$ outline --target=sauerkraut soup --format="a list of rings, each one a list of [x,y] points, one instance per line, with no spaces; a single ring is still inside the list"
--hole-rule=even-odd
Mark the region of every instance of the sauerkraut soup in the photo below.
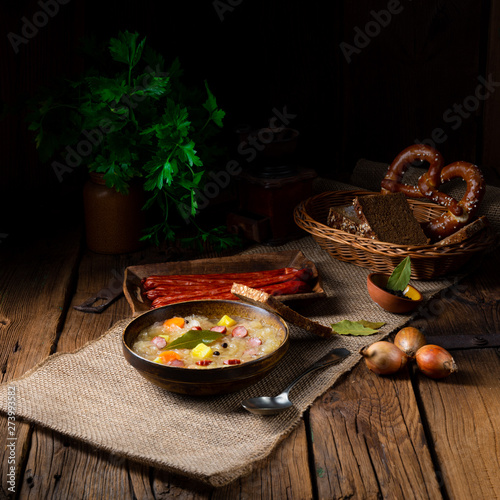
[[[265,324],[258,320],[249,320],[235,316],[231,317],[226,315],[220,318],[212,319],[197,315],[182,317],[174,317],[151,325],[141,331],[132,346],[133,352],[146,359],[158,363],[170,366],[199,369],[217,368],[241,364],[262,357],[275,351],[283,341],[283,334],[275,327]]]

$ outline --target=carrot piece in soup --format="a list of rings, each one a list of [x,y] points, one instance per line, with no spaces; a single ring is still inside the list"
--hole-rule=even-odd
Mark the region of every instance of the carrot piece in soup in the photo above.
[[[170,328],[174,327],[183,328],[185,324],[185,320],[183,318],[179,317],[174,317],[172,318],[168,319],[163,323],[163,327]]]
[[[176,352],[172,351],[164,351],[158,354],[158,358],[160,358],[163,363],[166,363],[173,360],[178,360],[182,357]]]

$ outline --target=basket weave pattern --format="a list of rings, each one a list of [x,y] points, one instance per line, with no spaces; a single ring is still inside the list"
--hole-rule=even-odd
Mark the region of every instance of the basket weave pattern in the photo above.
[[[448,245],[426,245],[412,246],[392,244],[354,235],[344,231],[332,228],[326,225],[327,216],[331,207],[350,204],[355,196],[363,196],[376,193],[365,191],[335,191],[322,193],[306,200],[297,206],[294,213],[294,218],[297,225],[311,234],[318,244],[334,258],[367,268],[374,272],[392,273],[395,267],[408,255],[412,260],[412,279],[433,279],[456,271],[468,261],[472,256],[489,248],[495,241],[494,233],[487,228],[465,241]],[[409,198],[408,201],[418,222],[426,222],[445,212],[447,208],[428,202]]]

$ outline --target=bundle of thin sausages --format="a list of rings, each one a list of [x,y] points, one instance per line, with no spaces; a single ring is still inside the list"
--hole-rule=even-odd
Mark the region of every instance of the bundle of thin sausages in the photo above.
[[[310,283],[312,272],[308,269],[298,269],[287,267],[282,269],[253,272],[210,274],[164,275],[152,275],[142,280],[143,293],[152,303],[152,309],[174,303],[192,300],[217,299],[222,300],[239,300],[236,296],[231,293],[231,288],[234,282],[264,291],[271,295],[288,295],[311,292],[312,290]]]

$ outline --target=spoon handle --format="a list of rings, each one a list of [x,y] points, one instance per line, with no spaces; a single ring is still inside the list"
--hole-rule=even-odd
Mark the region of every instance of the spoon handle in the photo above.
[[[305,376],[313,371],[317,370],[321,368],[336,364],[340,362],[344,359],[351,354],[350,351],[344,348],[338,348],[334,349],[321,358],[312,365],[304,372],[300,375],[284,390],[282,394],[288,394],[293,387]]]

